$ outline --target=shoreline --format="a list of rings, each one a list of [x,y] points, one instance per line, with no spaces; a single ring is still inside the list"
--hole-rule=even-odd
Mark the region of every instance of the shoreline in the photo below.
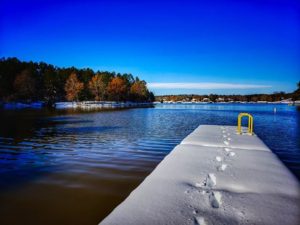
[[[274,102],[264,102],[260,101],[256,102],[242,102],[238,101],[232,102],[175,102],[167,101],[162,103],[160,102],[126,102],[104,101],[90,101],[68,102],[57,102],[53,104],[52,109],[81,109],[85,110],[96,109],[114,109],[137,108],[146,108],[153,107],[159,104],[204,104],[202,105],[209,104],[256,104],[261,105],[266,104],[283,105],[300,106],[300,100],[295,101],[291,101],[287,102],[286,101]],[[8,110],[17,109],[41,109],[47,107],[45,102],[39,101],[29,103],[17,102],[0,102],[0,109]]]
[[[78,102],[55,102],[51,108],[59,110],[64,109],[81,109],[85,110],[102,109],[115,109],[136,108],[145,108],[154,107],[154,103],[152,102],[124,102],[104,101],[82,101]],[[40,109],[47,108],[46,103],[41,101],[37,101],[35,102],[27,103],[17,102],[1,103],[0,101],[0,109],[8,110],[19,109]]]
[[[132,108],[147,108],[152,107],[155,105],[151,102],[116,102],[110,101],[112,102],[106,101],[83,101],[81,102],[58,102],[54,104],[54,108],[57,109],[68,109],[72,108],[79,109],[88,109],[86,110],[93,109],[113,109]]]
[[[295,100],[297,101],[274,101],[276,102],[260,101],[255,102],[253,101],[248,102],[246,101],[239,101],[221,102],[203,102],[181,101],[174,102],[172,101],[164,101],[163,103],[159,102],[153,102],[156,104],[281,104],[296,105],[300,105],[300,100]]]

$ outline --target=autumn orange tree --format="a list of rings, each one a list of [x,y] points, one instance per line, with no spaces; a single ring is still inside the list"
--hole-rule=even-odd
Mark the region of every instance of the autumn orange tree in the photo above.
[[[146,100],[148,97],[149,92],[147,88],[146,83],[147,82],[143,81],[136,80],[132,85],[130,89],[130,93],[131,97],[133,100],[142,101]]]
[[[107,89],[108,92],[111,97],[111,99],[119,101],[124,99],[126,98],[127,90],[127,86],[124,80],[120,77],[114,77],[109,83]]]
[[[83,90],[84,86],[84,84],[78,80],[76,73],[71,73],[71,74],[68,78],[65,85],[66,97],[67,100],[70,101],[74,101],[74,100],[78,101],[78,97],[80,92]]]
[[[0,102],[23,101],[32,101],[36,100],[43,101],[48,105],[53,105],[54,102],[66,100],[66,96],[71,99],[91,100],[100,95],[94,93],[90,88],[89,83],[96,73],[101,75],[106,87],[106,93],[99,99],[104,100],[124,100],[141,101],[144,92],[144,88],[139,81],[138,77],[134,79],[131,74],[123,74],[105,71],[99,71],[95,72],[89,68],[81,69],[73,67],[65,68],[61,68],[42,62],[27,62],[21,61],[16,58],[0,58]],[[200,101],[204,98],[218,99],[220,97],[225,99],[225,101],[278,101],[290,98],[294,100],[300,100],[300,81],[296,90],[290,93],[280,92],[275,92],[272,94],[230,95],[193,95],[161,96],[156,96],[156,101],[167,101],[172,100],[177,101],[196,100]],[[70,80],[66,86],[66,81],[71,73],[76,73],[75,79],[75,83]],[[154,94],[148,90],[146,101],[154,101]],[[108,85],[111,80],[109,92],[108,94]],[[115,92],[118,96],[113,96]]]
[[[88,85],[91,92],[94,96],[96,101],[104,100],[104,99],[106,92],[106,84],[103,76],[99,74],[96,74],[96,75],[92,77],[93,78],[89,81],[89,85]]]

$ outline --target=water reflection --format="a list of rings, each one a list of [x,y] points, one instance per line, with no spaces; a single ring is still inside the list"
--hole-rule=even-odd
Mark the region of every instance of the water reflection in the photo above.
[[[216,104],[203,105],[163,104],[155,108],[83,113],[75,110],[62,111],[42,110],[0,111],[0,202],[0,224],[96,224],[105,216],[137,186],[169,152],[177,144],[188,134],[200,124],[215,124],[236,125],[237,114],[244,111],[252,113],[255,120],[255,131],[295,174],[300,177],[300,157],[299,108],[282,105],[276,105],[277,111],[274,115],[274,105]]]

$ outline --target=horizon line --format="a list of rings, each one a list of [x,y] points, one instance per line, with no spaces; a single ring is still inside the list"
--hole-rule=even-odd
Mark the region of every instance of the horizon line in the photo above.
[[[148,83],[148,87],[154,89],[197,89],[201,90],[216,89],[255,89],[266,88],[270,88],[273,86],[269,85],[249,84],[244,84],[228,83],[208,82],[188,83],[174,83],[176,82],[171,83],[167,83],[151,82],[152,83]]]

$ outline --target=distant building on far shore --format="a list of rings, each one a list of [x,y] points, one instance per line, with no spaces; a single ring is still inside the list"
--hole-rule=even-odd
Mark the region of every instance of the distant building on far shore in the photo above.
[[[224,98],[220,97],[216,99],[216,102],[224,102],[226,100]]]
[[[202,102],[210,102],[212,101],[208,98],[204,98],[203,97]]]

